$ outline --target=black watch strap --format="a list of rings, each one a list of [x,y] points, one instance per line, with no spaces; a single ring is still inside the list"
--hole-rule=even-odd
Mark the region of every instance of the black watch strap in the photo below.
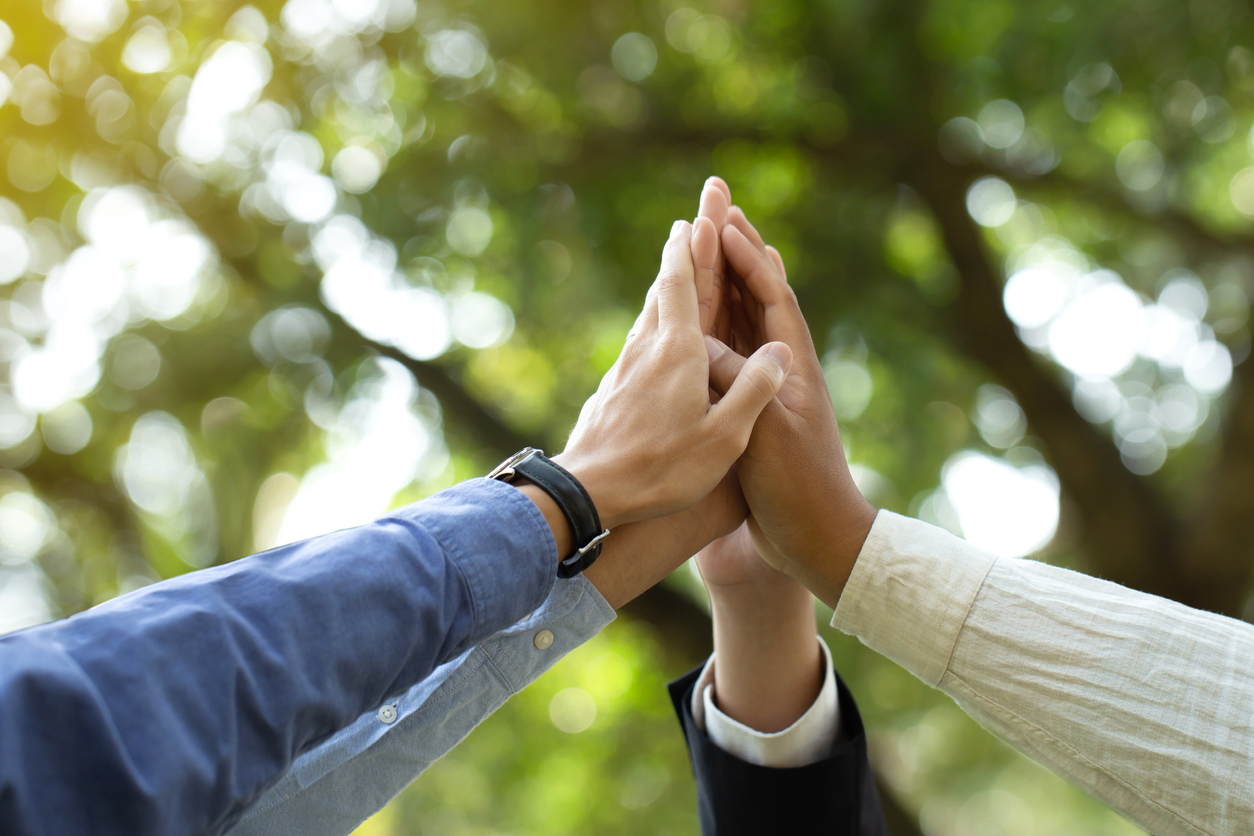
[[[573,475],[544,455],[543,451],[535,448],[526,448],[508,459],[490,473],[487,477],[511,483],[517,476],[522,476],[544,490],[556,503],[570,526],[574,550],[559,563],[557,573],[559,577],[568,578],[579,574],[594,562],[601,552],[603,540],[609,535],[609,529],[603,529],[594,503],[584,487]]]

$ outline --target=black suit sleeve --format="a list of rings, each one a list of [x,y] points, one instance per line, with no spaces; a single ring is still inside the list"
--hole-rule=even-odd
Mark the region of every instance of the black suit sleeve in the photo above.
[[[697,784],[698,810],[702,836],[760,836],[766,834],[845,836],[886,836],[886,826],[868,758],[865,731],[856,705],[844,682],[837,675],[842,733],[827,759],[800,768],[770,768],[750,764],[720,749],[695,723],[691,708],[695,684],[702,667],[698,667],[669,685],[669,690],[685,736]]]

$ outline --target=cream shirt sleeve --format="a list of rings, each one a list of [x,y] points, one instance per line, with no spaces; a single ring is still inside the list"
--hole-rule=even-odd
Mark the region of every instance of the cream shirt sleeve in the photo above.
[[[983,726],[1152,833],[1162,836],[1233,836],[1250,833],[1254,817],[1254,626],[1033,560],[997,558],[932,525],[881,511],[863,548],[831,622],[950,696]]]
[[[824,680],[816,700],[800,718],[787,728],[775,733],[760,732],[735,720],[724,713],[717,706],[714,684],[715,657],[711,656],[694,687],[692,710],[695,724],[706,732],[715,745],[742,760],[755,765],[774,768],[801,767],[828,758],[839,733],[839,701],[830,650],[820,637],[819,642],[825,667]]]

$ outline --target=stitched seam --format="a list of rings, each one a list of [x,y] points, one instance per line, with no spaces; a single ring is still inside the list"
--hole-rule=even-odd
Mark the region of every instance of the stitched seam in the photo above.
[[[562,604],[549,612],[543,620],[535,620],[531,626],[513,636],[499,637],[499,642],[505,642],[512,638],[524,639],[523,633],[537,626],[554,622],[559,620],[572,612],[585,593],[582,587],[576,586],[574,591],[564,596]],[[498,637],[494,637],[480,646],[486,661],[497,673],[511,696],[516,695],[521,689],[515,686],[511,678],[507,676],[488,646],[491,641],[497,641]],[[534,618],[530,617],[522,623],[531,623]]]
[[[421,705],[384,733],[382,737],[356,751],[303,787],[293,784],[291,791],[280,796],[267,806],[256,805],[249,810],[242,820],[249,820],[282,804],[308,790],[327,777],[330,773],[349,765],[364,755],[370,754],[373,748],[391,733],[403,727],[404,721],[425,714],[430,709],[447,701],[451,698],[450,690],[456,690],[462,680],[472,675],[488,661],[485,655],[482,660],[475,660],[473,666],[464,666],[459,668],[456,675],[446,680]],[[472,649],[470,657],[475,655]]]
[[[987,566],[975,593],[968,602],[958,628],[955,632],[947,653],[940,673],[933,684],[934,688],[940,684],[946,674],[950,672],[950,667],[956,646],[973,608],[975,602],[979,597],[987,581],[988,576],[996,562],[996,557]]]
[[[471,676],[486,664],[494,669],[498,669],[485,655],[481,661],[477,660],[471,669],[458,668],[458,676],[447,679],[418,707],[402,718],[396,724],[385,731],[380,738],[366,746],[361,748],[335,766],[326,771],[303,787],[297,786],[265,807],[258,806],[252,807],[241,821],[246,821],[252,818],[270,810],[315,787],[328,776],[367,755],[371,755],[376,745],[382,742],[392,733],[405,727],[405,722],[418,717],[425,713],[429,713],[428,709],[449,701],[451,691],[456,691],[464,679]],[[488,718],[500,707],[498,703],[498,707],[487,713]]]
[[[489,656],[485,654],[485,658],[489,667],[493,670],[501,681],[510,696],[516,695],[518,690],[493,659]]]
[[[1149,797],[1122,778],[1096,763],[1051,733],[1016,712],[977,692],[971,685],[956,674],[949,672],[950,677],[965,688],[970,697],[996,709],[1004,715],[1014,719],[1019,724],[1032,730],[1066,752],[1073,758],[1114,782],[1143,802],[1169,817],[1192,833],[1202,836],[1217,836],[1210,831],[1202,830],[1171,809]]]

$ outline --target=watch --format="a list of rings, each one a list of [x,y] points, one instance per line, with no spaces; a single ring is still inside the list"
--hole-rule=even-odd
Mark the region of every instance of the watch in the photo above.
[[[609,536],[611,530],[602,528],[598,512],[590,496],[577,478],[546,456],[537,448],[528,447],[511,456],[488,474],[488,478],[510,483],[520,475],[547,493],[558,506],[570,526],[574,551],[559,562],[557,573],[558,577],[569,578],[579,574],[594,562],[601,553],[603,541]]]

